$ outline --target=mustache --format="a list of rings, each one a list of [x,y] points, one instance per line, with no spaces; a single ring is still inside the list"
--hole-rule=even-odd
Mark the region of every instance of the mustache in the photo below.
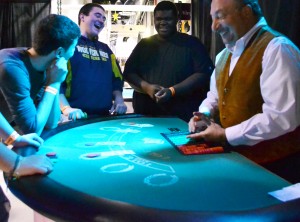
[[[222,35],[222,33],[224,33],[229,32],[229,28],[225,27],[222,27],[220,28],[214,32],[220,35]]]

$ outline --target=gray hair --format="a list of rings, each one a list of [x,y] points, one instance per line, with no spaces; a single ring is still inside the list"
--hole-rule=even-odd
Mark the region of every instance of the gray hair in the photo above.
[[[243,6],[248,5],[252,8],[253,14],[257,16],[259,18],[263,17],[263,14],[260,6],[258,0],[235,0],[236,4],[237,2],[238,7],[242,7]]]

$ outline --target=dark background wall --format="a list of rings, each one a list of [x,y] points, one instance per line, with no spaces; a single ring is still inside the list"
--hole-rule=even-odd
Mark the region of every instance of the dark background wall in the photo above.
[[[39,20],[49,14],[51,10],[50,0],[0,0],[0,49],[4,48],[22,46],[26,46],[30,47],[33,33]],[[299,23],[300,19],[300,0],[259,0],[266,19],[269,25],[274,29],[286,35],[300,48],[300,27]],[[192,34],[200,38],[210,53],[211,58],[214,59],[217,53],[222,50],[224,46],[219,36],[215,35],[211,30],[210,4],[211,0],[191,0],[192,4]],[[57,7],[56,5],[51,7]]]
[[[46,16],[50,14],[50,0],[0,0],[0,48],[19,47],[30,47],[31,45],[32,37],[36,26],[41,19]]]
[[[300,48],[300,0],[259,0],[261,6],[265,17],[269,25],[274,29],[280,32],[288,37]],[[209,0],[192,0],[192,31],[194,35],[200,38],[207,48],[210,53],[211,58],[214,59],[217,53],[221,51],[224,47],[220,37],[211,32],[210,3],[212,2]]]

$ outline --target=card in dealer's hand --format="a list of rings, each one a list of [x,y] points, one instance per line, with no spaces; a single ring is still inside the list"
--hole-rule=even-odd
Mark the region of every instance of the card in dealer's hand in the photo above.
[[[223,147],[219,146],[211,146],[207,143],[206,143],[202,140],[196,140],[188,138],[186,137],[191,133],[186,131],[185,132],[179,131],[181,132],[161,133],[161,134],[165,139],[184,155],[208,154],[215,153],[220,153],[224,152],[224,151]]]

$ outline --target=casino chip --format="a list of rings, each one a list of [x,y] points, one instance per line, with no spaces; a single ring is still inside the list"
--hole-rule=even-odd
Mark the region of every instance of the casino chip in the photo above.
[[[56,158],[57,157],[56,152],[48,152],[46,155],[47,157],[52,158]]]
[[[88,142],[83,145],[87,146],[95,146],[96,144],[96,142]]]
[[[99,153],[90,153],[85,156],[85,157],[89,158],[93,158],[101,156],[101,154]]]

